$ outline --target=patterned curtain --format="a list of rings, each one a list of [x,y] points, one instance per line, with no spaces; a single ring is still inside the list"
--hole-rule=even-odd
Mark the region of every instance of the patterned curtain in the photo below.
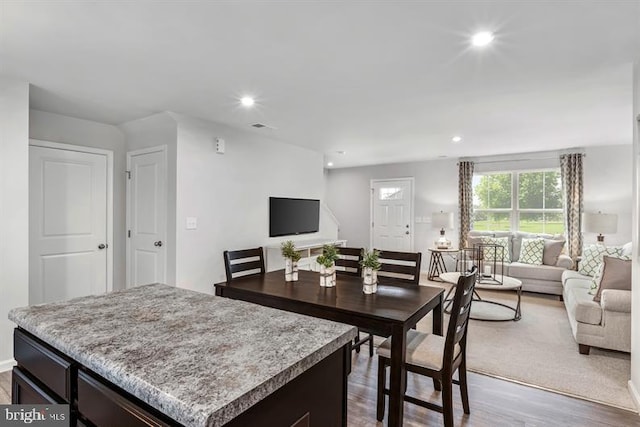
[[[459,161],[459,197],[460,221],[459,244],[459,248],[466,248],[468,235],[471,228],[471,223],[473,204],[472,183],[474,168],[474,163],[469,161]]]
[[[574,260],[581,255],[582,245],[581,220],[583,209],[583,155],[579,153],[574,154],[560,155],[562,187],[564,203],[565,216],[565,232],[567,239],[567,247],[568,255]]]

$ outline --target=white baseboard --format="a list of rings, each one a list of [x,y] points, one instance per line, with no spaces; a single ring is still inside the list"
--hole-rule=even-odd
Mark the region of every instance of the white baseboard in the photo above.
[[[629,380],[628,383],[628,389],[630,393],[631,398],[635,405],[637,410],[640,410],[640,394],[631,380]]]
[[[9,360],[0,361],[0,372],[3,372],[11,370],[16,364],[15,360],[13,359],[7,359]]]

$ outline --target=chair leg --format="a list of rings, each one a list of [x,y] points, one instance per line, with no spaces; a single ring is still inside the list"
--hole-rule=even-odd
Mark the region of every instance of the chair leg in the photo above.
[[[453,427],[453,407],[452,384],[452,379],[449,375],[448,377],[442,379],[442,393],[443,407],[444,427]]]
[[[370,357],[373,357],[374,353],[373,335],[369,334],[369,353]]]
[[[458,369],[459,381],[459,386],[460,390],[463,409],[465,414],[470,414],[470,409],[469,404],[467,382],[466,361],[463,359]]]
[[[385,364],[382,358],[380,356],[378,359],[378,376],[377,399],[377,414],[376,416],[378,421],[383,421],[384,417],[385,409],[384,390],[386,386]]]
[[[437,391],[441,391],[442,389],[442,385],[440,381],[438,379],[434,378],[433,377],[433,381],[434,389]]]
[[[354,343],[358,343],[360,339],[360,331],[358,330],[356,338],[354,338]],[[355,347],[356,354],[360,352],[360,345],[359,345]]]

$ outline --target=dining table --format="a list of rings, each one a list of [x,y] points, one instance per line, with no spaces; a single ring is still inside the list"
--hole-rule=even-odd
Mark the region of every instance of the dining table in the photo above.
[[[334,287],[320,287],[320,274],[312,271],[299,271],[298,281],[285,281],[284,269],[260,274],[254,274],[215,284],[215,295],[250,302],[270,307],[352,325],[377,336],[392,338],[390,368],[388,426],[393,427],[403,426],[404,392],[406,388],[406,373],[404,364],[406,359],[406,334],[409,329],[415,328],[417,323],[429,313],[433,312],[432,333],[442,336],[443,328],[443,288],[430,286],[400,284],[392,279],[379,277],[377,293],[365,294],[362,288],[362,278],[350,275],[338,275]]]

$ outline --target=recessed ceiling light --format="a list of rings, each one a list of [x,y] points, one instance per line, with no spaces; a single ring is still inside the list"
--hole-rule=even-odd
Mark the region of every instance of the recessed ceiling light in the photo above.
[[[333,166],[333,162],[328,162],[327,165],[328,167],[332,167]]]
[[[462,137],[460,136],[456,136],[452,137],[452,143],[456,144],[461,142],[462,141]]]
[[[242,97],[240,101],[243,106],[246,107],[252,107],[255,103],[255,102],[254,98],[247,96],[243,97]]]
[[[494,39],[494,37],[493,33],[485,31],[486,32],[479,32],[473,35],[473,36],[471,40],[473,45],[478,47],[482,47],[487,45],[491,43]]]

